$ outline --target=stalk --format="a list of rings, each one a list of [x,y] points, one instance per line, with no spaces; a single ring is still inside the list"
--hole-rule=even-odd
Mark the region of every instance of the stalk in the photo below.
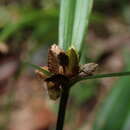
[[[64,88],[61,94],[61,96],[59,108],[58,117],[56,126],[56,130],[63,130],[63,128],[65,117],[66,110],[67,106],[67,101],[68,103],[70,89],[69,88],[65,88],[65,90]]]

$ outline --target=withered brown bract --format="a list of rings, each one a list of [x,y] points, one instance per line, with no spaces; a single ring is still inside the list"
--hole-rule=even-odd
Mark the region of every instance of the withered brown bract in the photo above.
[[[58,98],[59,98],[61,92],[60,88],[58,84],[51,81],[46,81],[47,88],[48,94],[50,98],[50,99],[55,100]]]
[[[61,92],[60,88],[58,88],[54,86],[53,88],[48,88],[48,94],[50,98],[50,99],[55,100],[59,98],[61,93]]]
[[[60,74],[54,75],[44,80],[47,82],[51,82],[50,81],[56,84],[62,85],[62,86],[69,82],[69,80],[66,76]]]
[[[60,65],[64,67],[68,65],[69,63],[69,57],[63,52],[61,52],[58,56],[58,60]]]
[[[49,50],[48,55],[48,67],[49,71],[55,74],[59,74],[59,70],[60,71],[59,69],[62,69],[60,66],[58,56],[60,53],[66,53],[55,44],[54,45],[53,44]]]
[[[65,66],[67,66],[69,61],[69,59],[65,52],[61,49],[55,44],[53,44],[50,48],[48,52],[48,70],[54,74],[54,75],[51,76],[46,78],[45,81],[47,86],[48,92],[50,98],[56,100],[60,95],[61,90],[62,86],[68,82],[69,81],[67,77],[63,74],[65,74]]]
[[[66,76],[58,74],[56,75],[54,75],[50,77],[45,80],[47,84],[48,93],[50,98],[54,100],[55,100],[60,96],[61,90],[64,86],[66,84],[70,81],[69,80]]]
[[[80,71],[79,76],[81,77],[83,77],[86,76],[84,77],[92,75],[96,70],[98,66],[98,64],[94,63],[87,63],[89,64],[85,64],[80,67]]]

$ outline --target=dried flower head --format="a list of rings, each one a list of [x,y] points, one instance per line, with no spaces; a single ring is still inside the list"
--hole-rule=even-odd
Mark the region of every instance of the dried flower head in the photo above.
[[[76,49],[71,48],[66,51],[66,52],[60,48],[55,44],[53,44],[50,48],[48,52],[48,66],[41,67],[44,69],[52,73],[51,75],[46,75],[42,73],[43,72],[37,70],[36,73],[37,74],[39,78],[43,79],[45,81],[48,91],[49,97],[54,100],[55,100],[59,97],[61,92],[67,84],[77,76],[81,76],[81,77],[90,75],[94,72],[97,67],[97,64],[93,63],[85,64],[84,66],[80,67],[79,64],[79,59],[78,55],[75,50]]]

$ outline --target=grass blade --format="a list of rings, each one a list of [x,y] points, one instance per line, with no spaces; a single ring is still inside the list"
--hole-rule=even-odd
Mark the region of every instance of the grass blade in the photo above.
[[[77,0],[75,12],[75,16],[73,28],[72,37],[72,42],[71,40],[72,46],[74,46],[78,51],[79,52],[80,52],[82,48],[82,44],[84,36],[85,36],[86,28],[88,26],[89,16],[91,12],[93,1],[94,0]]]
[[[36,69],[40,71],[46,75],[49,76],[53,75],[52,74],[52,73],[48,71],[37,65],[29,63],[30,62],[23,62],[23,64],[27,65]]]
[[[73,24],[74,20],[74,16],[75,8],[76,0],[61,0],[60,13],[59,28],[59,40],[58,42],[60,43],[58,43],[61,48],[65,50],[66,50],[70,47],[72,36]]]
[[[116,73],[102,74],[98,74],[91,76],[89,76],[81,78],[80,77],[76,78],[73,82],[72,80],[71,86],[78,82],[83,80],[94,79],[104,78],[117,77],[126,76],[130,76],[130,71],[126,72],[120,72]]]
[[[111,92],[107,98],[104,102],[104,103],[101,109],[98,114],[98,116],[94,125],[94,129],[92,130],[122,130],[123,125],[128,113],[130,106],[130,82],[129,77],[124,77],[120,79],[114,86]]]
[[[128,115],[126,119],[122,130],[129,130],[130,128],[130,107],[129,105],[129,110]]]
[[[37,22],[42,22],[44,26],[47,22],[48,24],[48,21],[53,21],[53,24],[56,20],[57,22],[57,11],[56,13],[53,17],[53,14],[49,13],[47,15],[47,12],[43,11],[32,11],[31,13],[25,12],[26,14],[21,17],[21,19],[14,24],[13,23],[11,24],[7,24],[1,33],[0,37],[0,41],[4,41],[11,36],[24,28],[29,26],[30,28],[30,26],[33,27],[31,26],[35,27],[39,23]],[[52,26],[52,23],[51,24]]]
[[[80,79],[82,80],[86,79],[90,79],[103,78],[115,77],[126,76],[130,76],[130,71],[126,72],[120,72],[116,73],[104,74],[99,74],[91,76],[85,77],[87,78]]]
[[[113,87],[106,100],[105,100],[103,105],[101,109],[98,113],[97,119],[95,121],[93,130],[129,130],[129,127],[130,125],[128,125],[129,121],[130,107],[130,77],[123,77],[119,79]],[[124,70],[129,69],[130,65],[130,63],[128,59],[129,57],[129,51],[127,56],[126,54],[124,58],[125,60],[126,66]],[[120,76],[124,76],[129,75],[130,72],[125,72],[121,73],[116,73]]]

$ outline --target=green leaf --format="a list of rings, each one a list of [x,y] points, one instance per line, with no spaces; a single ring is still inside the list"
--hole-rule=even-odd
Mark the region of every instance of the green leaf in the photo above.
[[[127,118],[126,117],[125,122],[122,130],[130,130],[130,108],[129,106],[129,110]]]
[[[66,50],[70,47],[72,36],[73,25],[74,19],[75,8],[76,0],[61,0],[60,13],[59,28],[59,40],[58,42],[60,43],[58,43],[61,48],[65,50]]]
[[[29,63],[30,62],[23,62],[23,64],[27,65],[36,69],[40,71],[46,75],[49,76],[53,75],[52,74],[52,73],[48,71],[37,65]]]
[[[79,52],[81,51],[83,44],[82,46],[83,38],[84,38],[87,26],[88,26],[89,18],[91,12],[93,1],[94,0],[77,0],[76,4],[75,15],[73,28],[72,37],[71,45],[75,47],[78,51]]]
[[[87,62],[86,53],[87,51],[88,53],[86,44],[83,45],[82,53],[81,53],[79,58],[80,60],[80,64],[85,64]]]
[[[101,110],[99,111],[98,116],[94,125],[94,129],[92,130],[122,130],[122,126],[128,113],[128,111],[130,107],[130,78],[128,77],[124,77],[120,79],[116,85],[115,85],[107,99],[106,101],[105,99],[105,104],[103,105]]]
[[[53,21],[53,24],[56,20],[57,22],[57,12],[54,13],[56,13],[55,15],[50,12],[50,13],[45,12],[40,10],[41,11],[33,11],[28,13],[27,11],[26,14],[23,15],[19,21],[16,22],[18,23],[12,24],[14,23],[10,24],[10,23],[6,25],[2,32],[1,33],[0,37],[0,41],[4,41],[5,40],[11,36],[24,28],[29,27],[27,26],[35,27],[36,25],[36,29],[39,24],[40,23],[41,23],[46,26],[46,23],[49,23],[50,25],[49,21]],[[52,23],[51,24],[52,26]]]
[[[89,16],[91,11],[93,0],[61,0],[60,16],[59,29],[59,45],[62,49],[66,50],[71,47],[77,48],[78,52],[81,51],[82,43],[83,39],[85,35],[85,31],[88,24]]]
[[[93,130],[129,130],[130,126],[130,125],[127,124],[130,122],[130,88],[130,77],[123,77],[118,80],[118,81],[113,87],[107,98],[104,102],[102,106],[102,107],[98,113],[97,118],[94,124]],[[129,57],[129,55],[125,55],[126,65],[125,71],[127,69],[129,69],[130,65],[130,63],[128,59]],[[125,73],[129,75],[130,72],[126,72],[123,74],[120,73],[120,76],[125,76]]]
[[[85,78],[80,78],[79,81],[82,80],[92,79],[103,78],[117,77],[124,76],[130,76],[130,71],[126,72],[120,72],[116,73],[102,74],[98,74],[91,76],[89,76]]]
[[[93,79],[105,78],[116,77],[126,76],[130,76],[130,71],[126,72],[120,72],[116,73],[104,74],[98,74],[90,76],[84,77],[83,78],[79,77],[75,78],[75,80],[73,80],[70,84],[71,87],[73,85],[80,81],[84,80]]]

